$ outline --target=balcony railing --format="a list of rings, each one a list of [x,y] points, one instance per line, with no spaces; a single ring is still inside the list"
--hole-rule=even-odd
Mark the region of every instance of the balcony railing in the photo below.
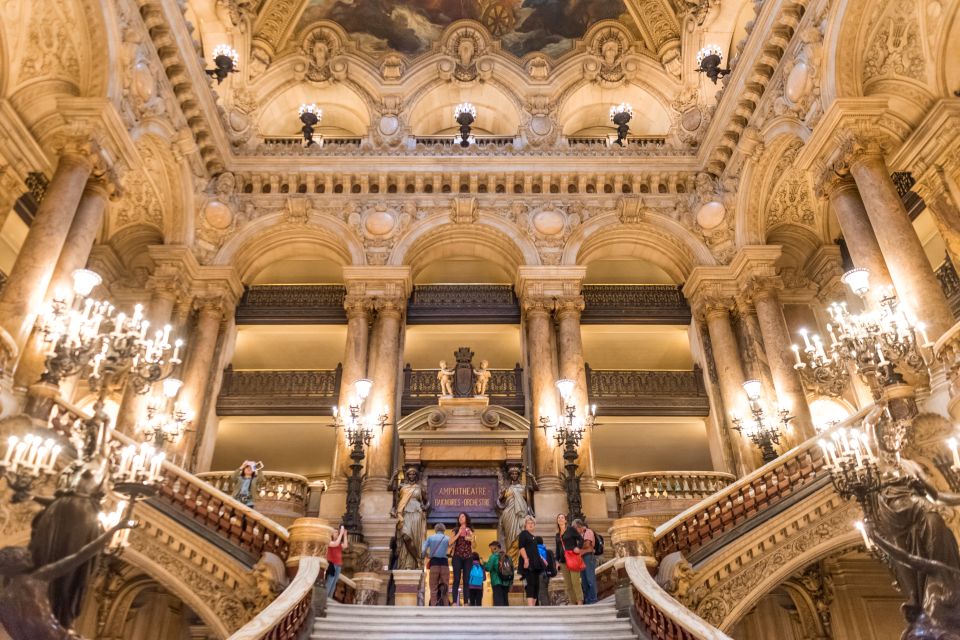
[[[346,317],[344,308],[345,288],[340,285],[263,285],[248,287],[241,299],[236,312],[236,321],[241,324],[346,324]]]
[[[217,403],[217,413],[221,416],[278,415],[328,415],[338,400],[341,381],[342,368],[339,364],[335,370],[235,370],[229,365],[224,372],[223,381]]]
[[[702,471],[676,471],[674,472],[646,472],[631,474],[620,478],[618,485],[618,496],[621,517],[634,516],[648,517],[655,525],[661,524],[670,518],[721,490],[736,479],[729,473]]]
[[[257,493],[254,497],[255,509],[279,523],[285,525],[292,524],[293,519],[306,516],[310,490],[309,481],[305,477],[290,473],[264,470],[258,474]],[[225,494],[232,495],[235,489],[235,471],[216,471],[196,474],[199,478]]]
[[[591,369],[587,364],[586,373],[590,402],[596,404],[601,415],[660,416],[705,416],[709,414],[709,400],[704,384],[702,371],[698,366],[690,371],[626,370],[607,370]]]
[[[440,385],[437,377],[438,369],[421,369],[415,370],[408,364],[403,369],[403,390],[401,400],[401,414],[406,415],[424,407],[436,405],[440,397]],[[523,389],[523,369],[518,365],[513,369],[490,369],[491,377],[487,389],[491,405],[498,405],[521,414],[525,412],[525,399]]]
[[[415,285],[407,309],[408,324],[427,324],[436,323],[443,324],[482,323],[515,324],[520,322],[520,310],[518,302],[511,285],[446,284],[448,285]]]
[[[673,285],[584,285],[581,290],[585,300],[585,307],[582,317],[582,323],[589,324],[689,324],[691,317],[690,307],[679,286]]]

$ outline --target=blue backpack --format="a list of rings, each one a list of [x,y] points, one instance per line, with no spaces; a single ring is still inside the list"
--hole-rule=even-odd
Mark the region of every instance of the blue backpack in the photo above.
[[[471,569],[469,576],[469,585],[472,587],[482,587],[484,580],[484,571],[482,566],[478,564],[474,564]]]

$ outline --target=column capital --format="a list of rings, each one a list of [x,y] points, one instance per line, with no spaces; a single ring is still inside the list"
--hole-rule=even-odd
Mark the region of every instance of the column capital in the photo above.
[[[557,321],[567,317],[572,317],[578,320],[585,307],[585,300],[581,294],[576,296],[560,297],[555,299],[554,307]]]
[[[857,190],[856,183],[849,171],[849,166],[844,162],[839,160],[830,164],[818,177],[815,186],[815,192],[818,197],[828,199],[847,190]]]
[[[372,303],[373,308],[380,316],[389,317],[402,317],[406,309],[407,297],[393,296],[391,297],[385,296],[374,299]]]
[[[728,267],[704,266],[698,266],[693,269],[683,287],[683,293],[689,302],[696,318],[703,319],[709,317],[710,310],[719,309],[727,312],[734,307],[734,298],[738,289],[737,283],[733,273]]]
[[[203,316],[214,317],[221,321],[233,313],[233,306],[229,300],[224,296],[220,295],[206,295],[195,297],[192,302],[192,305],[199,315]]]
[[[61,162],[66,161],[84,165],[90,171],[101,170],[106,167],[102,164],[100,140],[93,130],[83,126],[77,126],[57,133],[52,140],[52,147],[59,157]]]
[[[521,309],[524,315],[534,315],[541,314],[549,316],[554,309],[555,305],[554,299],[542,296],[528,296],[520,298],[520,303]]]
[[[862,127],[849,127],[838,130],[839,146],[839,156],[838,161],[839,165],[852,168],[861,163],[872,160],[885,160],[888,150],[889,143],[881,136],[871,132]]]
[[[347,294],[344,300],[344,308],[348,319],[359,317],[365,318],[369,320],[374,308],[374,300],[364,295],[355,295]]]

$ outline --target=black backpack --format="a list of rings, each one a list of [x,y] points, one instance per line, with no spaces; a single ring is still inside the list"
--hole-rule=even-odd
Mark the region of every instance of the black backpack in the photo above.
[[[555,557],[553,551],[548,549],[546,552],[547,557],[546,564],[546,574],[551,578],[556,576],[558,572],[558,569]]]
[[[505,581],[512,581],[515,573],[515,568],[512,560],[508,553],[501,551],[498,560],[497,571],[501,579]]]
[[[595,556],[602,556],[604,552],[604,539],[602,535],[594,531],[596,541],[595,544],[595,551],[594,549]]]

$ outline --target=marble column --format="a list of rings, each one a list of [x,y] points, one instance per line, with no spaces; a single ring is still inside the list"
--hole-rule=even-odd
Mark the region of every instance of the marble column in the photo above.
[[[577,409],[577,415],[583,419],[589,410],[589,396],[587,386],[580,322],[581,314],[584,308],[583,296],[557,301],[555,315],[557,326],[558,364],[559,378],[574,380],[573,401]],[[580,449],[579,464],[585,481],[594,477],[590,446],[590,430],[585,430]]]
[[[526,338],[528,379],[530,387],[531,403],[532,442],[535,474],[540,490],[562,491],[553,440],[540,426],[540,418],[545,416],[555,421],[559,416],[558,394],[555,385],[556,377],[553,365],[551,315],[553,301],[540,298],[527,298],[522,301]]]
[[[740,354],[734,332],[730,313],[733,306],[733,301],[712,300],[704,304],[703,313],[711,345],[712,354],[717,374],[719,388],[724,410],[723,420],[727,427],[731,442],[736,444],[731,448],[738,474],[743,475],[755,468],[754,455],[744,437],[734,430],[733,416],[746,414],[746,398],[742,386],[745,380]]]
[[[383,431],[374,435],[374,439],[368,450],[365,486],[373,490],[386,490],[392,471],[395,426],[397,409],[397,386],[400,368],[400,333],[403,327],[405,307],[405,300],[400,298],[386,298],[375,301],[376,318],[374,322],[377,342],[371,345],[376,355],[369,363],[367,372],[374,384],[365,407],[366,411],[378,414],[385,411],[389,418]]]
[[[878,149],[869,146],[856,151],[850,163],[850,170],[855,179],[873,228],[878,231],[877,238],[899,298],[904,305],[913,310],[926,325],[930,339],[935,341],[954,325],[954,319],[938,281],[894,185],[883,157]]]
[[[871,286],[877,291],[892,284],[888,269],[856,183],[851,176],[839,176],[835,175],[825,187],[831,206],[837,218],[853,262],[856,267],[870,270]]]
[[[148,288],[151,292],[150,300],[145,311],[145,316],[150,323],[151,334],[157,329],[171,323],[175,305],[179,296],[179,289],[176,283],[165,280],[157,280],[152,278],[148,283]],[[117,415],[116,426],[117,430],[135,438],[138,421],[144,416],[147,394],[143,395],[137,394],[130,385],[126,385]],[[173,332],[170,339],[172,343],[178,336]]]
[[[95,156],[89,147],[66,149],[61,156],[57,168],[9,275],[7,283],[0,299],[0,325],[9,335],[18,352],[22,350],[31,331],[56,266],[56,256],[60,255],[70,230],[71,224],[95,162]],[[7,353],[6,360],[12,359],[12,354]]]
[[[59,291],[70,292],[73,285],[72,272],[85,267],[97,235],[101,229],[109,197],[109,184],[101,179],[90,179],[87,183],[66,237],[64,245],[56,264],[45,296],[46,300],[52,299]],[[35,328],[17,366],[15,384],[19,387],[28,387],[37,381],[43,372],[47,350]]]
[[[353,382],[367,376],[367,361],[372,303],[368,298],[361,296],[347,296],[344,305],[347,317],[347,334],[342,369],[340,393],[338,400],[338,409],[345,418],[348,414],[349,402],[353,394]],[[344,514],[346,494],[346,479],[350,472],[350,449],[342,432],[338,432],[330,482],[321,502],[321,516],[332,521],[338,520]]]
[[[227,304],[222,296],[212,296],[196,300],[197,318],[195,326],[186,342],[187,359],[183,368],[182,378],[183,382],[179,397],[181,407],[191,416],[193,432],[188,432],[171,449],[171,456],[175,456],[183,467],[188,468],[195,445],[200,449],[209,449],[211,454],[216,439],[215,426],[211,426],[203,413],[204,398],[206,394],[214,362],[221,325],[227,313]]]
[[[796,445],[816,434],[800,375],[793,366],[792,344],[779,297],[776,284],[765,279],[755,279],[752,283],[752,301],[756,310],[764,345],[779,403],[781,407],[789,409],[794,418],[792,422],[792,434],[787,434],[791,445]],[[773,405],[772,399],[768,399],[768,408],[771,419],[775,419],[775,413],[779,407]]]

